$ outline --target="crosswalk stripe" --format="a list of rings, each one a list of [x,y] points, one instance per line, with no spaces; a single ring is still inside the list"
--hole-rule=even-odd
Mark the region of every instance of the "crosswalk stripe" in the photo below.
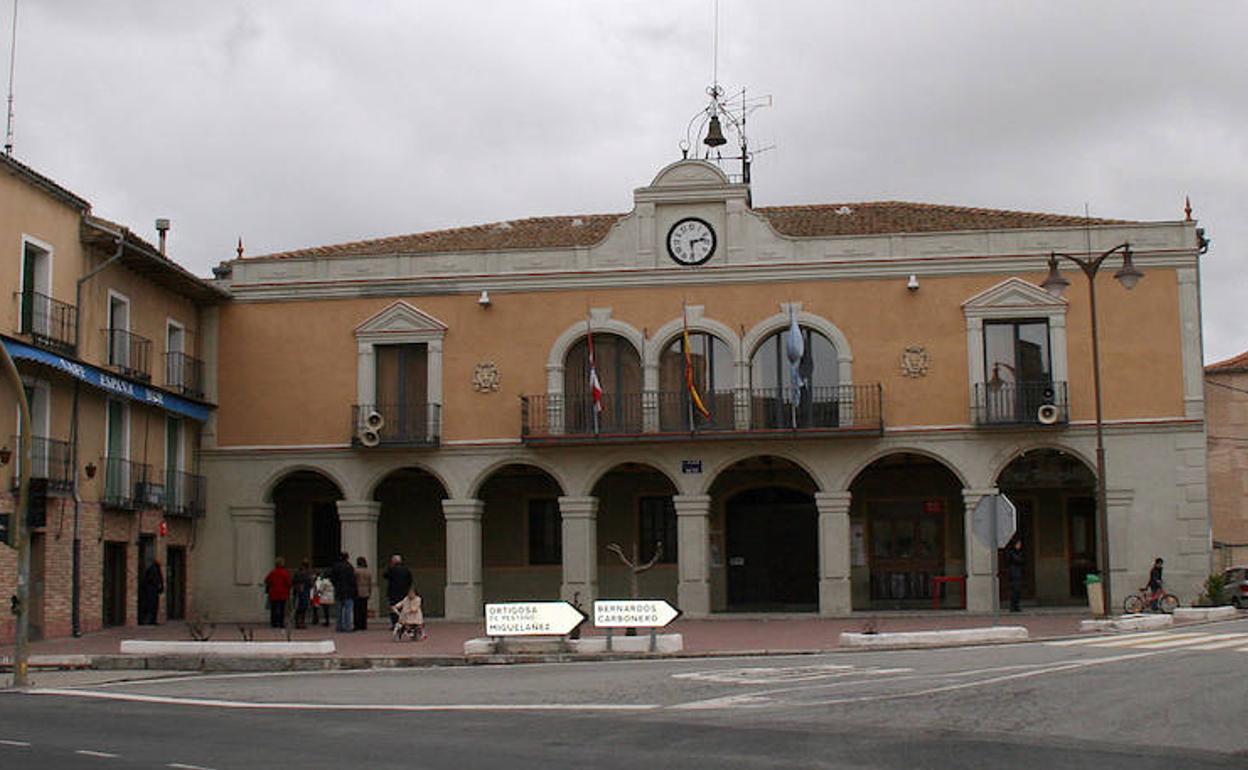
[[[1245,643],[1245,638],[1248,634],[1237,633],[1222,635],[1224,638],[1219,641],[1192,647],[1191,649],[1204,651],[1211,650],[1223,649],[1237,646]]]
[[[1118,637],[1094,636],[1094,637],[1046,642],[1047,646],[1060,646],[1095,645],[1107,642],[1123,640],[1123,637]],[[1137,640],[1156,638],[1167,636],[1170,632],[1164,632],[1133,633],[1129,638]]]
[[[1195,636],[1200,636],[1204,638],[1205,634],[1189,633],[1183,633],[1181,634],[1168,634],[1161,637],[1149,639],[1125,638],[1106,641],[1094,646],[1105,648],[1130,647],[1145,646],[1152,642],[1167,641],[1178,639],[1186,639]]]
[[[1148,641],[1132,646],[1137,649],[1163,649],[1175,647],[1188,647],[1205,643],[1211,642],[1219,638],[1217,634],[1200,634],[1183,638],[1177,638],[1165,640]]]

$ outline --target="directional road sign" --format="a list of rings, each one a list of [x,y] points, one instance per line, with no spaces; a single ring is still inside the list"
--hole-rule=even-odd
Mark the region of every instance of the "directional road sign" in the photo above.
[[[580,610],[567,602],[557,601],[553,602],[531,602],[491,603],[485,605],[486,635],[493,637],[536,635],[558,636],[567,635],[587,618]]]
[[[979,502],[973,514],[973,533],[982,542],[990,544],[995,540],[995,548],[1004,548],[1016,532],[1017,526],[1017,510],[1013,503],[1003,494],[984,496]]]
[[[645,627],[656,628],[666,626],[678,617],[682,612],[664,600],[599,600],[594,602],[594,626],[599,627],[613,628],[620,627]]]

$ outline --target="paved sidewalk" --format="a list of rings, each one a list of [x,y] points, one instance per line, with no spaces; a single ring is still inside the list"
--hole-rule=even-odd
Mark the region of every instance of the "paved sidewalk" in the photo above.
[[[847,618],[825,618],[797,615],[728,615],[707,619],[678,619],[665,631],[683,634],[685,654],[716,654],[835,650],[841,633],[874,630],[881,633],[991,627],[992,615],[971,615],[959,612],[866,612]],[[427,624],[429,639],[423,642],[394,642],[385,623],[372,623],[367,631],[336,633],[332,627],[317,626],[291,632],[293,641],[334,640],[339,658],[410,658],[462,656],[464,641],[484,635],[484,624],[433,620]],[[174,622],[155,626],[115,628],[87,634],[80,638],[62,638],[38,641],[31,645],[31,656],[117,655],[122,639],[185,641],[192,640],[184,623]],[[999,625],[1026,626],[1033,640],[1078,634],[1080,621],[1090,617],[1086,610],[1075,608],[1057,611],[1046,610],[1000,615]],[[242,627],[257,641],[286,641],[285,632],[262,625],[248,624]],[[212,641],[243,641],[243,633],[238,623],[219,623],[212,634]],[[596,629],[583,627],[585,636],[600,635]],[[11,649],[0,648],[0,655],[11,656]]]

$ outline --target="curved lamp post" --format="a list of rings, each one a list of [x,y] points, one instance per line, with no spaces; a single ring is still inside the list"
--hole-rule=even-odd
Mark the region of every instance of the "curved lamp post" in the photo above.
[[[1105,259],[1118,252],[1123,252],[1123,266],[1113,275],[1127,290],[1133,289],[1144,274],[1133,265],[1131,247],[1125,242],[1094,257],[1081,258],[1052,251],[1048,262],[1049,274],[1040,286],[1053,296],[1060,297],[1071,283],[1059,272],[1058,257],[1077,264],[1088,279],[1092,344],[1096,450],[1098,557],[1105,597],[1105,612],[1111,614],[1112,591],[1111,585],[1105,461],[1099,347],[1099,337],[1095,282],[1095,278]]]

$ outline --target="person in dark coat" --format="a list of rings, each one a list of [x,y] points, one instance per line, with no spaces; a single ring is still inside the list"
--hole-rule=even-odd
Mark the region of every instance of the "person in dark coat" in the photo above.
[[[347,552],[341,552],[338,559],[331,568],[329,577],[333,584],[338,612],[336,630],[340,632],[349,632],[353,630],[354,600],[357,594],[355,569],[350,562]]]
[[[164,579],[160,564],[157,559],[152,559],[151,563],[146,568],[141,579],[138,598],[138,624],[143,625],[156,625],[159,606],[159,598],[164,590]]]
[[[390,564],[382,575],[387,583],[387,596],[388,602],[387,606],[392,608],[406,597],[414,582],[413,576],[410,570],[403,562],[401,555],[395,554],[391,556]],[[392,609],[390,613],[392,626],[398,622],[398,613]]]
[[[308,559],[304,559],[292,579],[291,600],[294,606],[294,616],[295,628],[302,629],[306,627],[306,616],[310,603],[311,594],[315,580],[315,575],[311,569]]]
[[[1023,552],[1023,543],[1021,538],[1015,538],[1006,552],[1006,557],[1010,591],[1010,612],[1020,612],[1020,604],[1024,572],[1024,566],[1025,556]]]
[[[287,603],[291,595],[292,587],[292,578],[290,572],[286,569],[283,557],[278,557],[275,561],[275,567],[263,578],[270,609],[270,627],[275,628],[285,628],[285,616]]]
[[[372,594],[373,576],[364,556],[358,556],[356,562],[356,583],[357,593],[354,604],[354,616],[353,621],[355,630],[367,630],[368,605]]]

